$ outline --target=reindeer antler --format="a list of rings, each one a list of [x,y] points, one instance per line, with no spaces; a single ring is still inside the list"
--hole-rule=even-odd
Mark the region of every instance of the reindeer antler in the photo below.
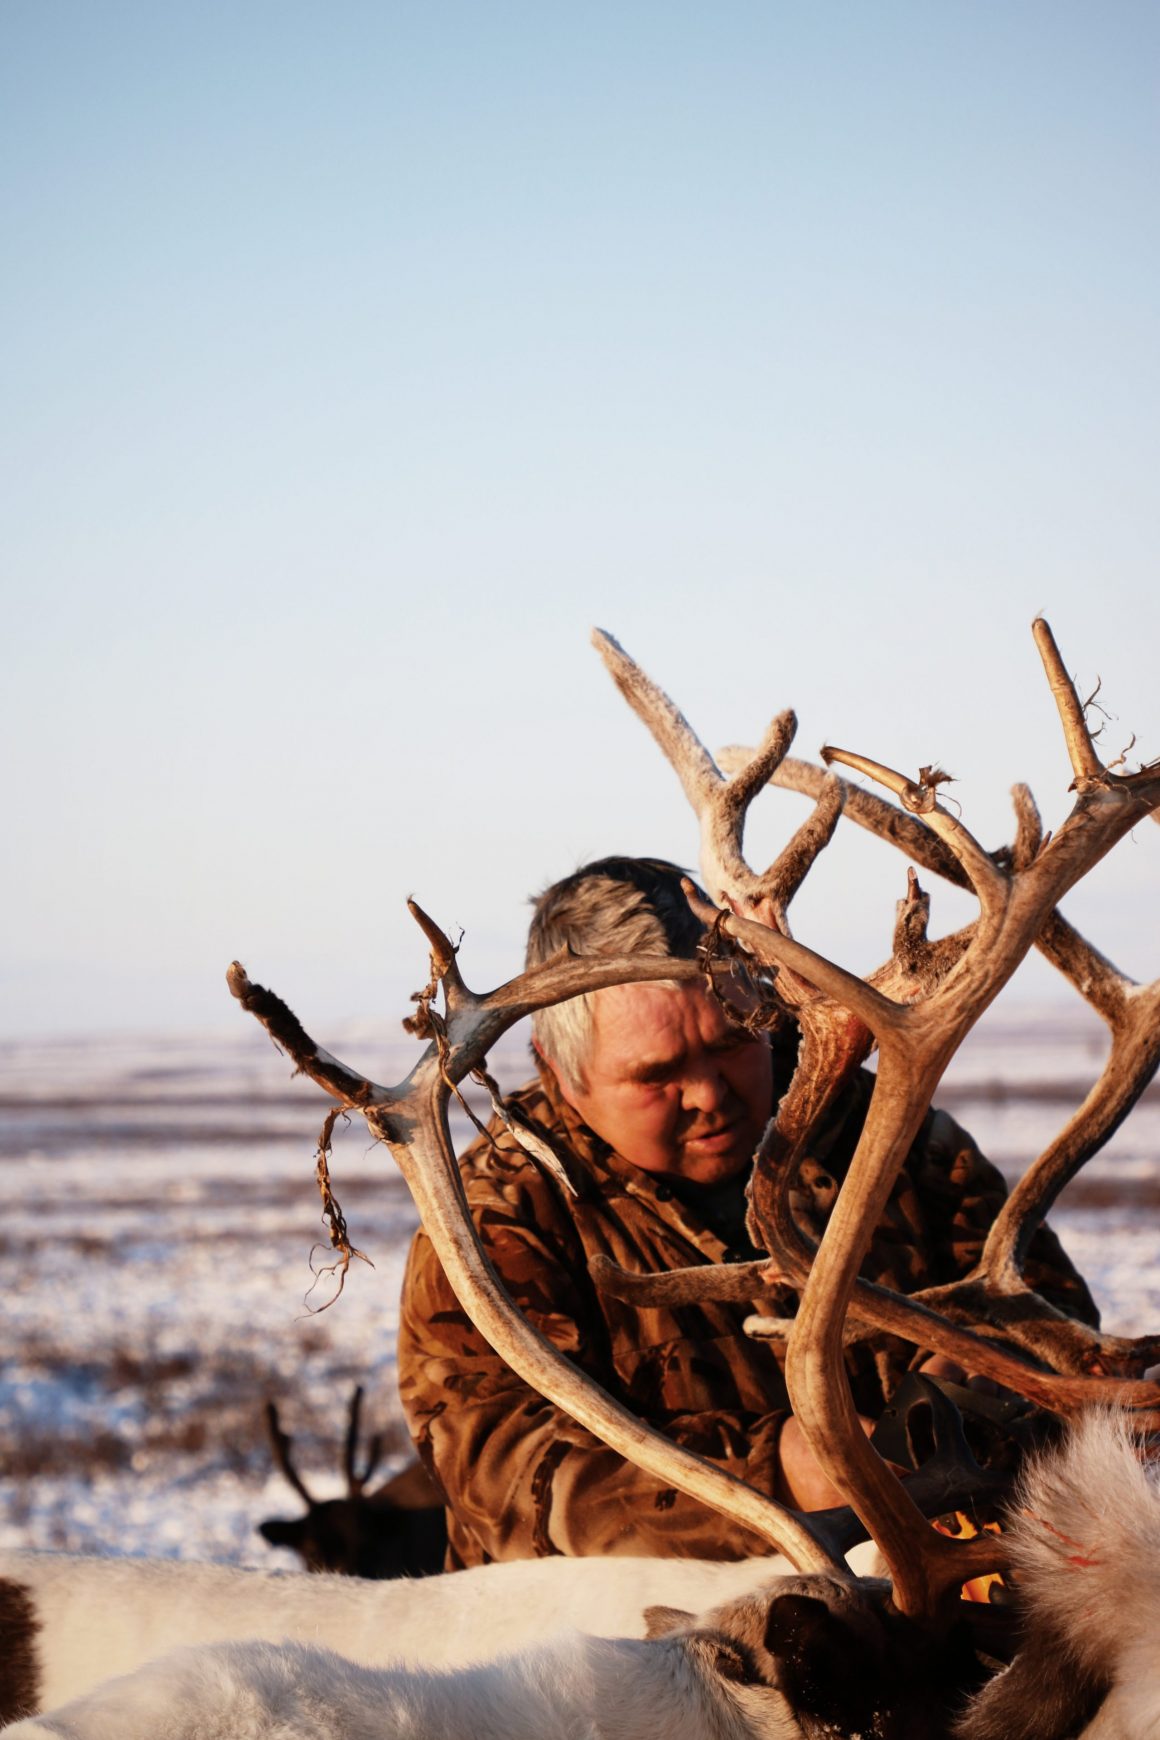
[[[1027,1286],[1021,1272],[1034,1233],[1066,1184],[1118,1128],[1160,1067],[1160,980],[1139,986],[1102,957],[1055,908],[1046,918],[1035,944],[1102,1017],[1111,1030],[1112,1046],[1102,1074],[1073,1118],[1023,1175],[993,1225],[978,1266],[961,1280],[912,1295],[901,1305],[859,1283],[852,1300],[852,1313],[868,1330],[885,1327],[930,1346],[1041,1401],[1046,1398],[1035,1375],[1035,1391],[1020,1380],[1020,1362],[1011,1363],[998,1343],[974,1348],[957,1334],[949,1341],[917,1307],[926,1306],[962,1325],[985,1319],[1011,1343],[1060,1372],[1139,1372],[1160,1358],[1160,1336],[1121,1338],[1100,1332],[1061,1312]],[[922,820],[857,787],[849,789],[844,814],[947,880],[966,887],[966,872]],[[995,862],[1026,870],[1042,846],[1042,829],[1031,792],[1018,784],[1013,790],[1017,826],[1015,846],[990,854]],[[778,1200],[763,1218],[772,1228],[779,1259],[791,1277],[805,1277],[813,1249]],[[771,782],[813,796],[826,774],[809,763],[785,761],[774,772]],[[1092,1387],[1079,1383],[1059,1392],[1059,1405],[1070,1411],[1094,1400]],[[726,769],[745,763],[750,752],[730,747],[718,757]],[[1053,692],[1061,695],[1057,650],[1052,656]],[[1091,758],[1081,745],[1080,762],[1091,779]],[[696,1272],[689,1271],[684,1297],[692,1297]],[[1037,636],[1047,648],[1055,647],[1044,627]],[[969,928],[954,939],[956,945],[969,937]],[[619,1276],[601,1284],[620,1287]],[[1067,705],[1073,732],[1075,712]]]
[[[909,813],[893,836],[915,834],[934,866],[974,889],[979,919],[947,945],[927,942],[925,897],[911,878],[889,965],[864,982],[790,937],[784,911],[837,818],[842,787],[828,784],[799,846],[758,877],[745,865],[740,846],[747,803],[770,776],[786,784],[793,716],[780,714],[749,766],[727,782],[681,715],[607,636],[597,640],[617,680],[672,759],[702,823],[709,887],[731,909],[712,911],[714,926],[777,975],[779,992],[796,1012],[814,1052],[840,1071],[856,1066],[872,1034],[880,1049],[879,1072],[863,1134],[810,1271],[789,1340],[786,1375],[794,1405],[818,1462],[852,1501],[892,1567],[897,1605],[910,1614],[928,1613],[962,1579],[1001,1563],[1004,1548],[989,1537],[962,1544],[931,1535],[906,1491],[886,1469],[859,1429],[841,1359],[849,1307],[936,1347],[981,1341],[996,1362],[1014,1361],[1025,1395],[1048,1389],[1054,1403],[1095,1387],[1157,1417],[1160,1387],[1044,1373],[912,1300],[858,1283],[856,1270],[949,1056],[1031,947],[1062,896],[1137,820],[1160,804],[1160,770],[1120,776],[1101,766],[1046,624],[1036,623],[1036,637],[1060,712],[1078,792],[1071,816],[1045,845],[1026,805],[1011,866],[996,861],[938,801],[936,776],[926,769],[916,781],[852,751],[829,750],[825,758],[868,774],[891,790]],[[525,1322],[502,1290],[468,1214],[447,1125],[448,1098],[513,1021],[552,1002],[619,983],[699,978],[699,964],[658,958],[576,960],[563,954],[481,997],[467,989],[446,935],[412,902],[432,951],[432,984],[421,998],[418,1025],[431,1041],[404,1084],[382,1089],[317,1047],[285,1006],[232,967],[229,986],[303,1069],[340,1102],[362,1111],[373,1133],[391,1145],[453,1288],[472,1322],[522,1378],[639,1466],[751,1528],[806,1570],[839,1566],[837,1538],[820,1519],[796,1516],[651,1431],[589,1381]],[[786,1152],[796,1152],[831,1095],[807,1075],[778,1110]],[[763,1232],[782,1214],[784,1179],[771,1183],[759,1220]],[[1105,976],[1108,1007],[1129,997]],[[432,1006],[436,985],[443,991],[443,1012]],[[853,810],[864,819],[866,793]]]
[[[1084,725],[1081,708],[1046,624],[1037,619],[1033,631],[1060,713],[1078,795],[1071,815],[1052,842],[1031,852],[1029,818],[1023,815],[1023,864],[1010,874],[987,854],[961,822],[937,802],[938,775],[925,768],[916,781],[859,753],[833,748],[822,751],[824,761],[850,767],[884,785],[930,831],[979,900],[980,914],[954,958],[941,957],[918,996],[902,1001],[738,911],[699,914],[739,941],[763,966],[784,970],[857,1017],[879,1042],[879,1071],[865,1128],[808,1279],[788,1345],[786,1374],[794,1407],[819,1462],[835,1483],[848,1492],[891,1566],[898,1604],[907,1612],[925,1612],[962,1573],[948,1545],[916,1535],[917,1512],[859,1434],[847,1383],[838,1380],[847,1306],[864,1304],[867,1294],[854,1295],[858,1266],[944,1069],[964,1035],[1014,972],[1061,897],[1137,820],[1160,803],[1160,779],[1153,770],[1121,777],[1103,768]],[[691,762],[696,739],[684,719],[653,686],[637,681],[630,697],[668,754]],[[756,1216],[768,1247],[782,1255],[795,1238],[785,1204],[786,1166],[759,1211],[760,1165],[754,1187]],[[786,1135],[781,1159],[792,1153],[812,1118],[807,1112]],[[1160,1393],[1152,1385],[1120,1392],[1156,1406]],[[797,1011],[818,1018],[817,999],[805,998]],[[804,1087],[798,1099],[811,1095],[814,1080],[807,1061]],[[705,840],[708,805],[703,798],[697,807]],[[720,890],[726,906],[740,907],[727,884]],[[731,835],[739,858],[740,821]],[[743,893],[753,887],[753,874],[746,869]]]
[[[444,991],[444,1013],[436,1012],[425,995],[421,1008],[435,1035],[405,1082],[394,1088],[374,1088],[358,1073],[318,1047],[279,998],[250,982],[241,963],[233,963],[227,976],[231,992],[255,1015],[300,1069],[344,1104],[361,1110],[373,1134],[388,1144],[410,1189],[422,1221],[462,1307],[482,1335],[529,1385],[567,1412],[622,1455],[669,1485],[727,1514],[784,1553],[801,1570],[841,1568],[841,1548],[823,1525],[789,1510],[652,1430],[579,1371],[524,1319],[508,1297],[485,1252],[467,1210],[447,1121],[449,1095],[483,1060],[503,1031],[525,1016],[556,1001],[616,984],[646,980],[701,980],[699,964],[656,957],[574,959],[564,952],[481,997],[465,985],[448,938],[413,901],[408,904],[431,945],[432,975]]]

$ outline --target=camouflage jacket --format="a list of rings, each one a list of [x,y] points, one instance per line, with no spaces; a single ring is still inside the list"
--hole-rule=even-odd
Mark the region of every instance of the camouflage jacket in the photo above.
[[[582,1194],[576,1201],[496,1123],[459,1161],[469,1204],[485,1246],[510,1295],[534,1326],[617,1399],[661,1432],[764,1491],[779,1497],[777,1444],[789,1404],[776,1345],[752,1341],[740,1328],[749,1308],[790,1316],[797,1303],[787,1288],[763,1294],[749,1307],[712,1303],[660,1307],[628,1305],[596,1291],[587,1264],[597,1252],[638,1273],[753,1256],[739,1228],[734,1245],[663,1178],[629,1165],[595,1136],[560,1098],[550,1077],[513,1095],[514,1106],[556,1147],[581,1162]],[[459,1306],[425,1234],[418,1233],[411,1250],[403,1287],[398,1348],[399,1390],[417,1450],[447,1496],[450,1568],[553,1554],[631,1554],[732,1558],[770,1550],[749,1532],[633,1467],[522,1382],[482,1339]],[[900,1175],[862,1268],[864,1276],[904,1292],[954,1279],[972,1268],[1005,1191],[1003,1179],[951,1117],[931,1112]],[[806,1228],[819,1237],[860,1132],[873,1079],[863,1071],[841,1098],[801,1170],[794,1208]],[[859,1411],[876,1416],[916,1354],[911,1345],[882,1336],[846,1356]],[[1052,1234],[1039,1233],[1027,1272],[1031,1284],[1073,1312],[1094,1321],[1095,1307]]]

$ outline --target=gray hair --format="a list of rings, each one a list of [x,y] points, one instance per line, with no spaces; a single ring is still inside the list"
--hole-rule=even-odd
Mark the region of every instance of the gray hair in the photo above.
[[[529,968],[540,964],[566,945],[576,956],[626,955],[638,952],[692,960],[704,935],[704,927],[692,913],[681,887],[682,868],[665,860],[613,856],[589,864],[549,887],[533,901],[534,911],[529,931],[526,961]],[[594,1029],[594,993],[588,993],[537,1012],[532,1018],[533,1035],[538,1051],[551,1062],[570,1086],[586,1087],[584,1072]]]

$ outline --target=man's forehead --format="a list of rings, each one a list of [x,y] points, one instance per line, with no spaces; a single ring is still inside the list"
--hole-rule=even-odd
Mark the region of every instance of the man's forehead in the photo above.
[[[594,994],[594,1039],[603,1051],[629,1049],[634,1056],[665,1055],[683,1048],[690,1038],[713,1039],[728,1031],[728,1020],[716,1000],[698,985],[670,985],[643,983],[608,987]]]

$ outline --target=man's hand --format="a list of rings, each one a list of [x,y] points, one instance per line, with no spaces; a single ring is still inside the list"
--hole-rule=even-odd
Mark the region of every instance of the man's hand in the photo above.
[[[982,1394],[994,1397],[1006,1397],[1014,1394],[991,1379],[978,1374],[967,1374],[959,1364],[942,1355],[931,1355],[919,1368],[920,1373],[936,1378],[942,1378],[952,1383],[958,1384]]]
[[[799,1511],[825,1510],[843,1505],[847,1502],[845,1495],[836,1488],[816,1461],[798,1421],[792,1414],[783,1425],[779,1442],[779,1451],[782,1491],[788,1504]],[[868,1437],[873,1430],[873,1422],[859,1415],[859,1423]]]

